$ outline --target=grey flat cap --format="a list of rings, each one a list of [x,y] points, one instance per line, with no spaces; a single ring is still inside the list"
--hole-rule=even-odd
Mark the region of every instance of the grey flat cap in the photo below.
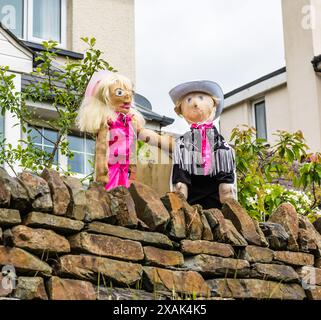
[[[203,92],[214,96],[218,98],[219,102],[214,119],[218,118],[222,112],[224,105],[224,95],[223,91],[219,85],[215,82],[207,80],[202,80],[198,81],[192,81],[180,84],[170,90],[169,94],[175,105],[179,99],[192,92]]]

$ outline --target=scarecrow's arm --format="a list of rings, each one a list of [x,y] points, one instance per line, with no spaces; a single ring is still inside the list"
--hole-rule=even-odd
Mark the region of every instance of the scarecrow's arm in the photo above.
[[[160,135],[153,131],[142,127],[138,129],[138,140],[141,140],[153,146],[157,147],[163,151],[165,151],[170,154],[172,153],[173,147],[174,138],[170,136],[166,135]]]
[[[109,177],[108,179],[107,154],[107,146],[108,140],[107,142],[108,127],[104,124],[102,124],[98,132],[96,140],[96,145],[95,166],[95,181],[104,183],[108,183]]]

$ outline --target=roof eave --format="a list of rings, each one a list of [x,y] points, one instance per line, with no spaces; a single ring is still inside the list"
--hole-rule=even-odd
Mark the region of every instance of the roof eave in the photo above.
[[[23,48],[27,51],[32,54],[33,58],[35,56],[35,52],[21,41],[18,37],[7,28],[4,24],[0,22],[0,28],[6,32],[11,38]]]
[[[257,84],[269,79],[286,72],[286,67],[284,67],[282,68],[277,70],[264,76],[259,78],[244,85],[229,92],[224,95],[225,100],[226,99],[234,95],[251,87],[252,87]]]

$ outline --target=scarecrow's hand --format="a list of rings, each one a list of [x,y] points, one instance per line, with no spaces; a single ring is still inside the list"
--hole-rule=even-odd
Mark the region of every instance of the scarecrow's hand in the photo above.
[[[172,136],[166,135],[161,135],[151,130],[144,128],[140,128],[138,136],[138,140],[144,141],[150,145],[157,147],[168,154],[171,154],[173,149],[174,139]]]
[[[235,199],[236,201],[236,195],[235,188],[234,184],[221,183],[219,186],[219,194],[220,202],[223,204],[229,200],[231,199]]]
[[[188,188],[186,184],[180,182],[174,185],[175,192],[176,191],[181,192],[184,196],[186,200],[188,196]]]

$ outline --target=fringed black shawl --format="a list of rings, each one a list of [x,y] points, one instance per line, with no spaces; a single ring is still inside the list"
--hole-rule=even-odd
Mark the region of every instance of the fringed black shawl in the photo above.
[[[202,137],[199,129],[192,129],[176,140],[173,158],[173,163],[179,165],[179,168],[193,175],[204,175],[204,166],[202,160]],[[222,135],[220,135],[215,127],[206,130],[206,134],[211,147],[211,163],[213,165],[209,169],[208,175],[215,176],[220,173],[230,173],[235,171],[235,157],[234,150],[227,144]]]

